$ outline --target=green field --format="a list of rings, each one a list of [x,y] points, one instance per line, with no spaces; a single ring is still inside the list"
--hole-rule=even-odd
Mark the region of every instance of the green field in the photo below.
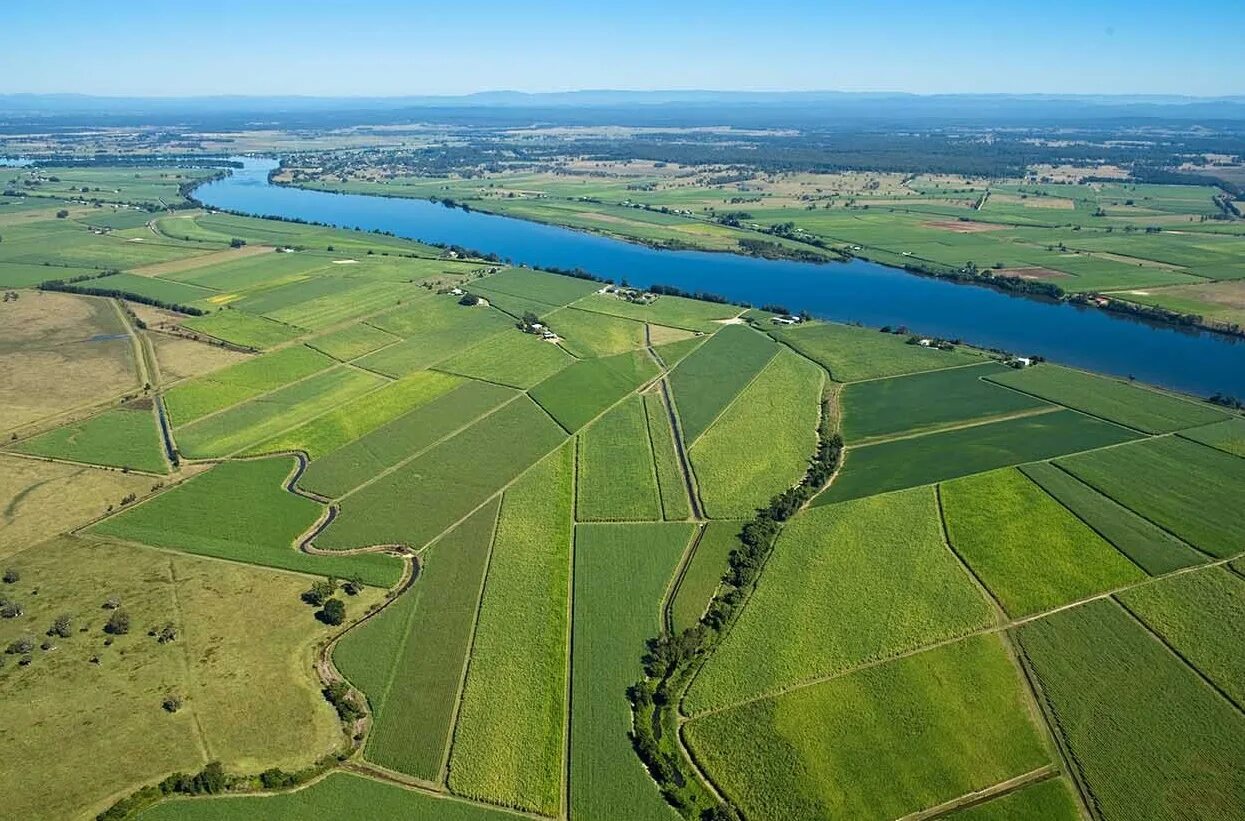
[[[577,818],[677,819],[678,814],[666,804],[639,759],[634,756],[628,736],[632,716],[624,690],[637,679],[643,642],[660,627],[660,604],[694,526],[681,523],[579,525],[575,532],[572,684],[570,738],[570,814]]]
[[[1013,618],[1029,615],[1144,579],[1144,574],[1121,553],[1019,471],[1009,468],[947,482],[939,490],[950,545]]]
[[[562,807],[566,721],[574,460],[573,447],[568,443],[541,461],[505,492],[481,604],[450,761],[449,786],[459,794],[554,816]]]
[[[1226,453],[1176,437],[1163,437],[1103,451],[1058,459],[1057,464],[1109,497],[1207,553],[1222,558],[1236,555],[1245,541],[1245,508],[1238,503],[1245,491],[1245,461]]]
[[[511,390],[481,382],[451,382],[452,377],[430,372],[416,372],[378,393],[374,408],[384,405],[387,421],[372,413],[362,416],[350,415],[337,421],[335,429],[346,429],[344,433],[333,437],[333,447],[326,447],[323,454],[312,461],[300,482],[301,486],[326,497],[339,497],[482,418],[516,396]],[[319,437],[327,428],[327,416],[317,420],[318,426],[306,432],[309,437]],[[353,425],[363,419],[371,430],[356,438]],[[392,405],[381,400],[395,390],[400,390]]]
[[[686,485],[679,462],[670,421],[668,407],[662,394],[655,390],[642,394],[649,437],[652,444],[657,480],[664,519],[671,521],[683,520],[689,517],[691,512]]]
[[[1047,779],[1002,796],[953,813],[948,816],[956,821],[1078,821],[1082,816],[1067,781],[1061,777]]]
[[[522,389],[529,388],[548,378],[575,360],[561,348],[530,334],[518,333],[500,333],[469,349],[438,364],[439,370]]]
[[[644,347],[646,340],[645,327],[643,323],[602,314],[591,313],[571,308],[563,308],[547,316],[544,322],[563,339],[562,345],[574,355],[585,358],[615,355]]]
[[[446,755],[498,511],[497,501],[487,504],[431,546],[421,557],[420,574],[414,586],[374,618],[347,634],[334,648],[333,659],[340,672],[367,695],[375,723],[367,741],[365,756],[370,762],[432,782],[439,782]]]
[[[1245,703],[1245,636],[1239,628],[1245,609],[1245,579],[1225,568],[1208,568],[1199,571],[1177,575],[1154,584],[1137,587],[1117,594],[1118,600],[1185,660],[1214,683],[1240,710]]]
[[[1102,817],[1128,819],[1217,819],[1236,817],[1245,799],[1245,771],[1238,765],[1245,755],[1245,717],[1111,600],[1099,600],[1025,625],[1018,632],[1021,645],[1040,687],[1042,696],[1090,795],[1090,804]]]
[[[583,431],[579,438],[576,507],[576,520],[583,521],[657,520],[662,518],[652,447],[650,443],[643,401],[639,395],[632,395],[616,406]]]
[[[815,499],[814,504],[825,504],[948,479],[1002,467],[1115,444],[1134,438],[1135,433],[1066,409],[1055,412],[894,440],[848,450],[840,474],[829,487]]]
[[[843,818],[892,819],[982,789],[1045,765],[1051,758],[1032,722],[1016,669],[997,636],[982,635],[822,683],[696,719],[686,726],[687,742],[712,778],[750,818],[783,819]]]
[[[768,502],[770,498],[797,483],[804,475],[810,457],[816,449],[824,371],[807,360],[785,349],[777,354],[688,450],[708,518],[743,518]]]
[[[657,375],[658,368],[649,355],[641,350],[604,358],[578,361],[538,384],[530,392],[531,397],[538,403],[569,432],[577,431],[612,405]]]
[[[848,382],[902,375],[981,362],[981,356],[965,350],[943,351],[932,348],[906,344],[906,336],[887,334],[861,327],[831,323],[814,323],[806,325],[768,328],[769,332],[801,353],[825,367],[835,381]]]
[[[127,295],[134,295],[172,304],[187,305],[212,297],[216,292],[208,289],[153,277],[147,277],[126,273],[119,273],[88,281],[81,287],[115,290]]]
[[[840,673],[990,625],[995,615],[968,575],[944,545],[934,493],[929,489],[916,489],[813,510],[793,520],[781,534],[758,585],[741,616],[690,687],[684,707],[691,714],[719,708],[795,685]]]
[[[564,437],[563,432],[528,399],[521,397],[469,427],[435,445],[343,499],[341,513],[315,541],[318,548],[345,549],[363,546],[397,544],[420,548],[469,513],[556,446]]]
[[[1020,466],[1021,471],[1149,574],[1158,575],[1205,561],[1202,556],[1175,537],[1108,498],[1051,463],[1041,462]]]
[[[400,341],[398,337],[365,323],[358,323],[308,341],[309,346],[341,361],[350,361],[383,347]]]
[[[169,472],[155,417],[149,408],[122,407],[110,410],[80,422],[76,422],[20,442],[11,449],[18,452],[77,462],[102,465],[164,474]]]
[[[180,426],[206,415],[312,375],[335,364],[331,358],[304,346],[298,345],[248,360],[215,372],[208,376],[177,385],[164,393],[164,403],[172,424]]]
[[[1209,425],[1181,431],[1181,436],[1210,446],[1238,456],[1245,457],[1245,419],[1234,417],[1227,420]]]
[[[1211,406],[1198,404],[1125,382],[1053,365],[1044,365],[996,374],[989,377],[994,382],[1148,433],[1163,433],[1223,420],[1227,415]]]
[[[713,521],[706,525],[678,586],[670,607],[670,618],[674,631],[680,632],[697,624],[728,569],[731,552],[741,547],[738,536],[743,523],[735,521]]]
[[[143,503],[93,525],[89,532],[164,548],[305,573],[346,578],[358,574],[367,585],[391,587],[401,575],[401,560],[377,553],[346,556],[314,556],[299,551],[293,543],[321,517],[322,505],[288,492],[282,486],[296,465],[290,458],[272,458],[263,460],[226,462]]]
[[[728,304],[714,303],[663,295],[647,304],[639,304],[611,295],[591,294],[574,303],[574,308],[695,331],[711,333],[723,327],[719,321],[733,318],[740,313],[741,308]]]
[[[370,324],[396,336],[402,337],[404,341],[367,355],[356,361],[360,366],[396,377],[437,364],[511,328],[512,323],[508,316],[490,307],[480,306],[469,307],[461,306],[450,295],[419,299],[412,305],[370,320]]]
[[[512,268],[479,281],[484,287],[502,293],[525,298],[556,306],[566,305],[601,288],[601,283],[532,270]]]
[[[899,434],[925,431],[951,425],[1023,413],[1051,407],[1042,401],[991,384],[983,378],[1011,371],[1005,366],[995,362],[966,367],[953,368],[894,378],[873,380],[852,385],[841,393],[843,436],[850,442]]]
[[[691,446],[739,394],[762,370],[780,348],[773,341],[745,326],[732,325],[724,328],[681,361],[670,376],[670,384],[686,443]]]
[[[185,328],[239,346],[261,350],[276,346],[301,336],[305,331],[271,319],[234,310],[222,310],[200,317],[195,317],[185,320],[180,324]]]

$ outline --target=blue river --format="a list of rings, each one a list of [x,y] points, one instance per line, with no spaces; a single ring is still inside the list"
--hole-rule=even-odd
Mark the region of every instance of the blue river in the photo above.
[[[660,282],[690,291],[705,290],[754,305],[778,304],[819,317],[877,327],[905,325],[924,335],[961,339],[972,344],[1046,358],[1090,370],[1124,376],[1203,396],[1219,392],[1245,397],[1245,340],[1205,331],[1155,324],[1123,315],[911,274],[902,270],[860,260],[820,264],[755,258],[723,253],[660,250],[577,231],[512,218],[448,208],[429,201],[328,193],[270,185],[266,178],[275,161],[240,157],[246,166],[225,178],[202,186],[194,193],[205,205],[262,216],[274,216],[391,233],[399,236],[495,253],[518,264],[583,270],[641,286]]]

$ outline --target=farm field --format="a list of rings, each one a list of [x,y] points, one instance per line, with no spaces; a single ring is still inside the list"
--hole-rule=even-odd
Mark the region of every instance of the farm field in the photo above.
[[[563,339],[562,345],[573,354],[582,358],[614,355],[644,347],[646,339],[644,323],[603,314],[590,313],[572,308],[563,308],[548,315],[543,321]]]
[[[638,395],[628,397],[583,431],[579,438],[576,504],[576,520],[581,521],[657,520],[662,518],[661,504],[653,455],[642,398]]]
[[[530,392],[530,396],[568,432],[576,432],[626,395],[640,387],[658,374],[658,366],[646,352],[634,351],[609,357],[578,361],[538,384]]]
[[[1182,431],[1180,436],[1245,458],[1245,419],[1234,417],[1223,421],[1202,427],[1193,428]]]
[[[361,322],[307,341],[308,346],[327,354],[343,362],[351,360],[393,343],[400,341],[400,338],[365,323]]]
[[[752,818],[897,818],[1045,766],[1052,758],[1032,722],[1015,666],[996,636],[983,635],[691,721],[684,730],[690,747],[725,791]]]
[[[506,315],[490,307],[478,306],[468,308],[459,305],[448,296],[416,303],[412,308],[402,308],[392,313],[373,318],[369,323],[405,340],[363,357],[355,363],[359,365],[396,378],[433,365],[505,331],[516,333]]]
[[[941,481],[1005,466],[1118,444],[1137,437],[1129,430],[1068,410],[1058,411],[889,441],[848,450],[840,475],[828,490],[818,496],[813,504],[826,504],[912,486]]]
[[[297,345],[239,363],[199,379],[177,385],[164,394],[164,404],[174,426],[184,425],[206,415],[305,378],[335,364],[334,360],[305,346]]]
[[[654,462],[663,515],[666,520],[682,520],[688,518],[691,512],[686,484],[682,472],[670,422],[668,406],[661,392],[656,389],[642,394],[649,438],[652,444]]]
[[[483,280],[485,288],[502,293],[525,298],[553,306],[565,306],[601,288],[599,283],[533,270],[510,268]]]
[[[738,535],[743,523],[736,521],[713,521],[706,524],[694,552],[680,581],[670,606],[670,620],[674,629],[680,631],[695,626],[703,614],[709,601],[729,567],[730,553],[740,546]]]
[[[562,806],[564,769],[572,535],[574,455],[569,443],[544,458],[504,493],[478,618],[449,767],[449,786],[458,794],[553,816]]]
[[[498,511],[496,500],[480,509],[431,546],[421,557],[421,572],[414,586],[378,615],[344,637],[334,648],[333,659],[343,674],[366,694],[376,723],[365,748],[366,760],[429,782],[439,782],[445,760]]]
[[[573,303],[574,308],[693,331],[712,333],[721,328],[720,320],[731,319],[739,314],[739,309],[733,305],[711,303],[674,296],[659,296],[648,304],[638,304],[612,295],[600,294],[591,294]]]
[[[678,363],[670,378],[670,384],[685,439],[690,447],[778,352],[778,346],[769,338],[743,326],[727,326]]]
[[[21,453],[83,463],[109,466],[167,475],[169,467],[164,455],[155,417],[148,403],[148,407],[131,406],[113,409],[78,423],[73,423],[19,443],[12,449]]]
[[[570,727],[570,814],[577,818],[675,819],[679,815],[665,803],[640,761],[632,756],[627,735],[632,716],[622,692],[636,679],[639,652],[645,638],[655,633],[660,623],[662,599],[694,528],[690,524],[678,523],[578,525],[575,533],[572,684]]]
[[[852,382],[979,363],[981,356],[963,349],[945,351],[905,343],[906,337],[880,333],[875,330],[829,323],[813,323],[794,327],[771,328],[769,332],[802,354],[824,366],[836,382]]]
[[[958,821],[1073,821],[1082,817],[1065,778],[1050,778],[1021,789],[953,813],[948,816]]]
[[[572,363],[574,359],[559,346],[551,344],[531,334],[497,334],[481,343],[437,365],[439,370],[522,389],[528,389],[543,381]]]
[[[950,544],[1013,619],[1048,610],[1107,590],[1143,580],[1143,572],[1094,531],[1043,491],[1038,485],[1016,469],[1008,468],[943,483],[939,491]]]
[[[204,375],[246,360],[251,355],[205,343],[160,333],[155,333],[148,336],[152,344],[162,383],[166,385],[178,381]]]
[[[183,328],[245,348],[264,350],[292,340],[305,333],[300,329],[265,317],[252,315],[238,310],[221,310],[199,317],[193,317],[180,323]]]
[[[921,488],[816,509],[793,521],[779,538],[762,579],[743,614],[690,687],[684,709],[693,715],[845,672],[853,668],[985,627],[995,622],[994,613],[969,576],[945,547],[933,490]]]
[[[1112,600],[1100,600],[1027,624],[1018,630],[1020,644],[1089,794],[1092,805],[1106,818],[1222,818],[1234,816],[1245,797],[1245,777],[1236,764],[1245,752],[1245,718]]]

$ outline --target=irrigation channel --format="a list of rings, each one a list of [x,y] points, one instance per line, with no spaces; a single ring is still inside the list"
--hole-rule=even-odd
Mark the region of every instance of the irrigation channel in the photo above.
[[[725,253],[661,250],[556,226],[444,206],[430,201],[313,191],[269,184],[268,172],[278,164],[272,159],[236,158],[244,166],[226,177],[197,188],[194,195],[207,206],[260,216],[273,216],[345,227],[385,231],[402,237],[493,252],[518,264],[582,270],[641,286],[660,283],[692,291],[708,291],[756,305],[781,304],[823,318],[877,327],[905,325],[922,334],[950,338],[1021,354],[1034,354],[1077,367],[1136,379],[1202,396],[1220,392],[1245,398],[1245,340],[1207,331],[1159,324],[1096,309],[923,276],[861,260],[821,263],[761,259]]]

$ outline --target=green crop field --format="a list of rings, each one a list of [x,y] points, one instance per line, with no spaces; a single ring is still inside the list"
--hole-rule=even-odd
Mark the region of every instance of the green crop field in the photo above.
[[[654,520],[662,518],[652,449],[649,438],[643,400],[635,394],[620,403],[583,431],[579,438],[576,508],[576,518],[580,521]]]
[[[164,393],[164,403],[173,425],[184,425],[206,415],[312,375],[335,364],[334,360],[305,346],[298,345],[248,360],[215,372],[208,376],[177,385]]]
[[[343,549],[373,545],[400,544],[419,548],[460,520],[565,439],[563,432],[527,398],[521,397],[473,425],[435,445],[343,499],[341,513],[315,541],[318,548]]]
[[[1019,471],[1009,468],[947,482],[939,489],[950,544],[1012,617],[1022,617],[1144,579],[1144,574],[1123,555]]]
[[[685,707],[692,714],[719,708],[790,686],[841,673],[858,666],[985,627],[995,619],[988,603],[944,544],[933,490],[916,489],[814,510],[792,521],[781,535],[758,586],[739,619],[689,689]]]
[[[23,453],[72,461],[168,474],[169,466],[165,458],[156,420],[150,408],[134,408],[124,407],[111,410],[77,423],[73,423],[19,443],[11,449]]]
[[[991,381],[1148,433],[1161,433],[1215,422],[1227,418],[1224,413],[1208,405],[1201,405],[1125,382],[1052,365],[1039,366],[990,375]]]
[[[440,370],[523,389],[530,388],[553,375],[576,360],[559,347],[531,334],[515,333],[500,333],[437,365]]]
[[[815,323],[794,327],[776,327],[769,330],[779,339],[826,368],[837,382],[849,382],[901,375],[981,362],[981,356],[965,350],[943,351],[932,348],[905,344],[906,336],[886,334],[870,329],[832,323]]]
[[[1076,821],[1082,817],[1067,781],[1061,777],[1047,779],[1021,789],[953,813],[948,816],[956,821]]]
[[[1203,557],[1179,539],[1113,501],[1048,461],[1020,466],[1021,471],[1144,570],[1153,576],[1203,562]]]
[[[368,737],[365,755],[370,762],[432,782],[439,781],[448,746],[499,506],[495,500],[480,509],[431,546],[422,556],[420,574],[414,586],[373,619],[348,634],[334,647],[333,660],[342,673],[367,695],[376,724]]]
[[[645,639],[655,633],[660,623],[660,604],[693,530],[693,525],[680,523],[579,525],[575,534],[572,684],[570,738],[570,814],[577,818],[675,819],[679,816],[662,799],[652,779],[632,753],[630,741],[631,713],[624,691],[638,676],[638,659]]]
[[[505,492],[479,614],[450,762],[449,787],[463,795],[551,815],[558,813],[563,797],[570,591],[574,454],[569,442],[543,460]]]
[[[667,368],[672,368],[698,348],[711,337],[703,336],[696,336],[662,344],[654,344],[653,349],[660,358]]]
[[[675,631],[680,631],[696,625],[728,569],[731,552],[740,547],[738,535],[744,523],[736,521],[713,521],[706,525],[680,581],[670,607],[670,620]]]
[[[771,339],[744,326],[733,326],[724,328],[680,362],[670,376],[670,383],[685,439],[689,446],[707,429],[778,351],[779,347]]]
[[[388,423],[429,403],[463,385],[463,381],[455,377],[431,371],[418,371],[377,390],[355,398],[324,414],[264,441],[245,451],[245,456],[290,451],[304,451],[312,460],[317,460]]]
[[[303,789],[270,795],[237,796],[166,802],[145,811],[139,816],[145,821],[228,821],[241,818],[262,818],[268,821],[301,821],[313,815],[373,821],[401,818],[411,821],[513,821],[520,817],[503,810],[410,789],[344,772],[335,772]]]
[[[483,298],[493,307],[511,316],[516,320],[521,319],[524,314],[529,312],[535,314],[539,318],[543,318],[562,306],[550,304],[521,296],[494,290],[486,286],[489,280],[478,280],[470,283],[469,288],[469,293]]]
[[[302,380],[175,429],[174,434],[179,450],[189,458],[206,458],[223,456],[243,450],[249,446],[339,408],[351,400],[372,392],[388,384],[384,378],[372,373],[346,366],[326,370]]]
[[[571,308],[563,308],[547,316],[544,322],[562,338],[564,347],[574,355],[585,358],[614,355],[643,347],[646,342],[646,331],[643,323],[602,314],[591,313]]]
[[[366,584],[387,587],[395,584],[401,573],[401,561],[386,555],[314,556],[298,551],[293,543],[315,523],[322,513],[322,505],[286,491],[282,486],[296,464],[286,457],[261,460],[223,463],[201,475],[90,527],[90,532],[164,548],[305,573],[346,578],[358,574]]]
[[[711,333],[722,327],[720,321],[734,318],[742,310],[734,305],[705,302],[673,296],[659,296],[653,301],[647,304],[634,303],[613,295],[591,294],[572,304],[579,309],[690,330]]]
[[[1153,584],[1138,587],[1116,594],[1120,602],[1187,661],[1214,683],[1240,708],[1245,704],[1245,636],[1239,628],[1245,612],[1245,579],[1221,566],[1178,575]]]
[[[816,449],[820,402],[825,373],[812,363],[787,350],[781,350],[688,450],[707,516],[714,518],[743,518],[798,481],[805,472],[809,456]]]
[[[88,281],[85,287],[113,290],[174,304],[187,305],[210,298],[214,295],[215,291],[197,286],[179,283],[154,277],[147,277],[126,273],[119,273]]]
[[[435,364],[487,340],[492,336],[511,329],[512,323],[508,316],[490,307],[481,306],[467,307],[458,305],[450,296],[419,300],[413,305],[370,320],[371,324],[405,340],[361,358],[357,365],[397,377]]]
[[[1089,793],[1090,804],[1103,818],[1140,819],[1217,819],[1235,817],[1245,799],[1245,774],[1238,764],[1245,755],[1245,716],[1199,679],[1197,675],[1111,600],[1099,600],[1025,625],[1018,632],[1021,646],[1038,683],[1044,700]]]
[[[1193,428],[1181,431],[1181,436],[1241,457],[1245,457],[1245,419],[1238,417],[1233,417],[1227,420],[1202,427]]]
[[[276,346],[302,335],[305,331],[271,319],[235,310],[221,310],[204,316],[186,319],[180,324],[185,328],[239,346],[261,350]]]
[[[1047,764],[1051,758],[1032,722],[1015,666],[997,637],[985,634],[825,682],[693,720],[686,728],[687,742],[712,778],[750,818],[830,818],[893,819],[1012,778]]]
[[[497,292],[523,297],[550,305],[559,306],[566,305],[597,290],[602,287],[599,283],[532,270],[513,268],[481,280],[481,285]]]
[[[265,315],[275,320],[307,329],[319,330],[403,304],[417,292],[409,285],[391,283],[386,281],[371,281],[360,278],[348,278],[344,290],[305,300],[278,310],[269,311]]]
[[[1176,437],[1165,437],[1057,460],[1057,464],[1112,499],[1209,554],[1222,558],[1238,554],[1245,539],[1245,508],[1238,503],[1245,491],[1245,460],[1205,446]]]
[[[924,431],[961,423],[1019,414],[1052,407],[1045,402],[989,383],[984,378],[1011,370],[996,362],[967,367],[953,368],[894,378],[873,380],[851,385],[841,393],[843,436],[851,443],[898,434]]]
[[[825,504],[918,485],[936,482],[1002,467],[1115,444],[1133,439],[1136,435],[1125,429],[1069,410],[1053,412],[884,442],[848,450],[840,474],[826,491],[817,497],[814,504]]]
[[[508,389],[482,382],[451,382],[452,377],[430,372],[417,372],[384,389],[376,395],[376,405],[385,407],[383,417],[374,410],[362,416],[351,415],[333,424],[348,432],[333,437],[333,446],[312,461],[300,482],[301,486],[327,497],[339,497],[482,418],[517,395]],[[367,432],[355,438],[353,424],[366,420]],[[312,428],[307,435],[318,438],[321,429]],[[393,396],[393,404],[385,400],[390,391],[401,391]],[[312,424],[324,423],[329,415]]]
[[[574,433],[629,393],[637,389],[658,374],[658,367],[649,355],[641,350],[604,358],[578,361],[538,384],[530,392],[531,397],[568,431]]]
[[[664,519],[673,521],[687,519],[691,512],[686,485],[675,446],[668,408],[663,396],[657,389],[642,394],[649,436],[652,446],[658,486]]]
[[[365,323],[358,323],[313,339],[307,342],[308,346],[320,351],[341,361],[349,361],[401,340],[397,336]]]

